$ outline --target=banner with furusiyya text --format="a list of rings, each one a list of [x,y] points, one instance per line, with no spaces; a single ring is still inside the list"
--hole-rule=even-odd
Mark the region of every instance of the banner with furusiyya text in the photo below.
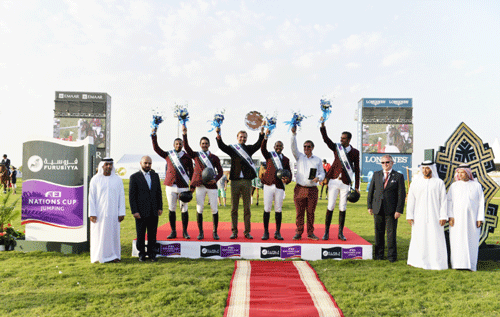
[[[53,139],[28,141],[23,144],[23,183],[22,206],[22,224],[26,224],[26,240],[35,241],[81,242],[87,241],[87,204],[86,200],[87,192],[88,148],[89,140],[70,142]]]

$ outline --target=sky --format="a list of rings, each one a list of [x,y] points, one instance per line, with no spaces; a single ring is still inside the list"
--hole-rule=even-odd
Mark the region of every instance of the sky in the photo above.
[[[358,101],[363,98],[413,98],[414,147],[413,166],[422,161],[424,149],[439,149],[461,122],[465,122],[485,143],[492,144],[500,135],[500,1],[158,1],[28,1],[0,0],[0,113],[3,133],[0,142],[0,152],[7,154],[15,167],[22,164],[22,143],[32,139],[52,137],[55,91],[107,92],[111,97],[111,156],[118,160],[123,154],[153,154],[150,138],[152,113],[161,111],[165,118],[158,131],[160,146],[169,150],[178,132],[173,110],[176,104],[187,104],[190,116],[187,126],[190,143],[196,151],[200,136],[208,136],[212,141],[212,152],[218,150],[208,122],[217,111],[226,110],[221,134],[226,143],[236,143],[236,132],[245,128],[244,117],[250,111],[258,111],[265,115],[277,114],[278,125],[269,141],[284,140],[285,154],[290,157],[290,132],[283,122],[290,120],[295,110],[307,116],[297,136],[299,144],[308,139],[315,141],[314,155],[330,160],[334,156],[321,139],[318,122],[321,115],[319,100],[325,96],[331,99],[333,112],[326,124],[329,136],[337,142],[342,131],[352,131],[354,145],[358,141],[356,114]],[[258,132],[249,131],[248,143],[257,141]]]

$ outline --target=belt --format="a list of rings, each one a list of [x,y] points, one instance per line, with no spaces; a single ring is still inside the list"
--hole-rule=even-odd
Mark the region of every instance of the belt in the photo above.
[[[299,184],[296,184],[296,186],[304,188],[313,188],[318,186],[303,186]]]

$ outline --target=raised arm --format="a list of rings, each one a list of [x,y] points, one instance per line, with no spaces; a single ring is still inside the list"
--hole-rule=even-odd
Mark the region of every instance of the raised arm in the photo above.
[[[248,147],[249,153],[247,153],[251,156],[252,155],[261,148],[262,141],[264,140],[264,135],[263,128],[262,128],[258,138],[257,142],[252,145]]]
[[[192,150],[188,143],[187,130],[186,126],[184,124],[183,129],[183,143],[184,149],[188,156],[192,159],[193,159],[196,157],[196,153]]]
[[[153,148],[155,152],[163,158],[167,158],[168,154],[168,153],[162,150],[159,146],[157,140],[157,136],[156,134],[152,134],[151,136],[152,140]]]
[[[230,155],[232,151],[230,147],[223,142],[221,135],[221,130],[220,128],[216,128],[217,135],[216,137],[216,141],[219,148],[221,150],[225,153],[229,155]]]
[[[324,123],[322,123],[320,129],[321,134],[324,142],[326,143],[330,150],[332,150],[335,154],[336,158],[337,156],[337,148],[334,142],[328,137],[327,133],[326,128],[324,125]]]
[[[298,161],[300,156],[300,152],[299,152],[297,147],[296,132],[293,127],[292,129],[291,146],[291,150],[294,157],[296,161]]]
[[[268,150],[267,149],[267,140],[268,142],[267,136],[267,132],[266,135],[264,138],[264,139],[261,144],[261,152],[265,159],[268,160],[266,159],[270,158],[270,154]]]

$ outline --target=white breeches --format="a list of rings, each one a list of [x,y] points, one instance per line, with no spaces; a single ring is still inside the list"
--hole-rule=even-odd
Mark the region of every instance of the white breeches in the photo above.
[[[188,189],[190,188],[179,188],[175,185],[171,186],[166,186],[165,189],[167,199],[168,203],[169,211],[175,211],[179,194],[179,193],[190,190]],[[188,210],[188,203],[185,203],[179,200],[179,204],[181,212],[187,212]]]
[[[216,214],[218,211],[218,202],[217,198],[218,194],[218,190],[216,189],[207,189],[204,185],[200,185],[202,186],[196,187],[196,193],[197,211],[199,214],[203,214],[205,200],[205,196],[208,196],[208,200],[212,211],[212,214]]]
[[[264,211],[266,212],[270,212],[272,208],[273,200],[274,204],[275,212],[282,212],[282,209],[283,201],[285,197],[285,191],[282,189],[278,189],[274,184],[270,186],[268,185],[264,185]]]
[[[333,211],[335,207],[336,200],[339,195],[339,211],[346,211],[347,201],[347,197],[350,191],[350,186],[345,184],[339,179],[331,179],[328,184],[328,202],[327,209]]]

